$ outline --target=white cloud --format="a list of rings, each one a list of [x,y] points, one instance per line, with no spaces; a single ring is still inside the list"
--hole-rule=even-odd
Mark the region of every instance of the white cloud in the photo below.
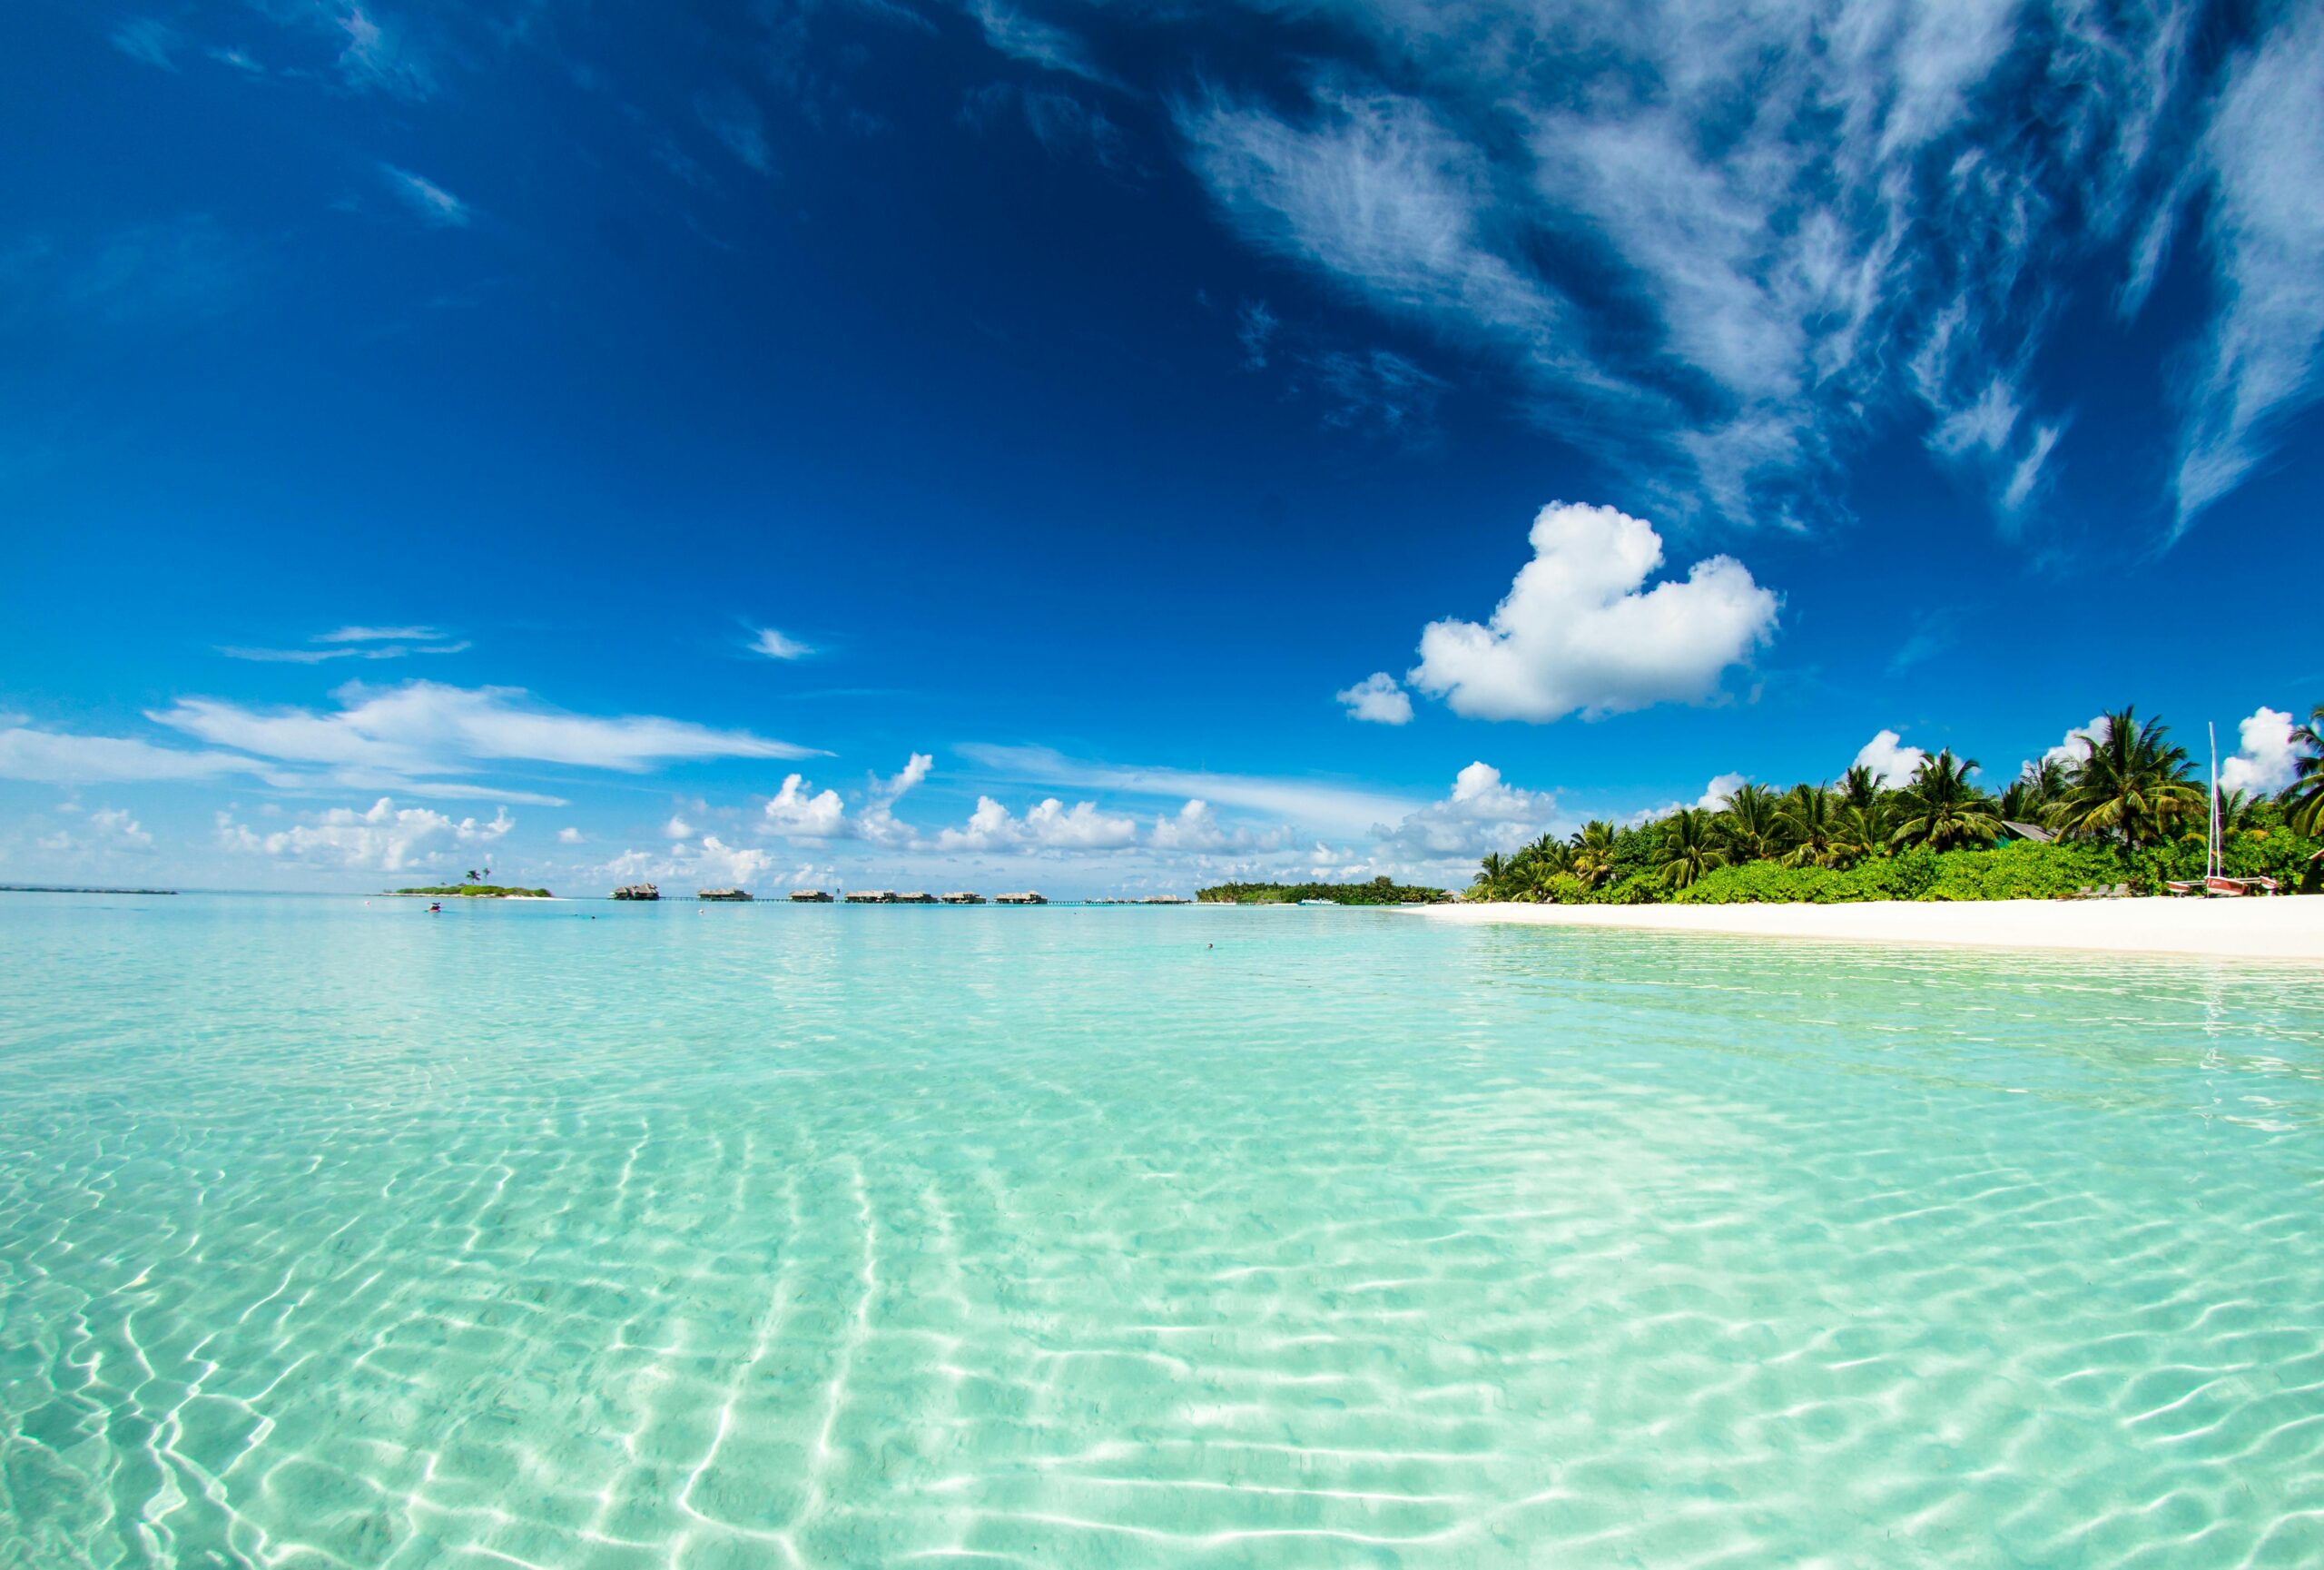
[[[1512,363],[1528,385],[1531,412],[1563,434],[1581,436],[1665,515],[1686,520],[1704,505],[1743,523],[1837,512],[1823,480],[1858,438],[1923,409],[1943,425],[2004,380],[2025,411],[2001,441],[1945,455],[1979,478],[2006,530],[2036,507],[2064,419],[2035,413],[2015,390],[2060,316],[2063,284],[2166,204],[2206,99],[2205,52],[2190,46],[2194,0],[2105,7],[2080,0],[1862,0],[1857,4],[1657,0],[1541,6],[1519,0],[1371,0],[1330,8],[1334,25],[1369,34],[1334,65],[1318,43],[1303,83],[1253,102],[1201,96],[1176,106],[1188,162],[1250,244],[1305,264],[1377,309]],[[2298,160],[2276,159],[2288,202],[2311,202],[2324,181],[2299,177],[2322,144],[2293,114],[2279,119],[2280,141],[2305,135]],[[1948,313],[1945,351],[1911,369]]]
[[[1928,755],[1921,748],[1902,745],[1899,732],[1883,728],[1856,754],[1852,766],[1869,766],[1883,787],[1899,787],[1909,782]]]
[[[1578,712],[1590,718],[1668,702],[1700,703],[1715,696],[1723,671],[1745,661],[1774,634],[1778,602],[1734,558],[1720,555],[1695,563],[1685,578],[1645,586],[1663,558],[1661,539],[1650,524],[1609,507],[1553,503],[1541,510],[1529,533],[1535,558],[1521,569],[1488,625],[1447,618],[1426,627],[1409,681],[1469,717],[1547,722]]]
[[[109,41],[125,54],[144,64],[170,71],[178,70],[173,55],[181,41],[174,29],[154,18],[136,18],[123,22],[109,34]]]
[[[578,844],[584,843],[584,837],[578,827],[568,826],[559,829],[557,835],[557,842],[562,844]]]
[[[695,831],[681,815],[674,815],[665,825],[664,833],[666,837],[674,841],[682,841],[691,838]]]
[[[2292,715],[2262,706],[2239,724],[2240,751],[2221,762],[2218,779],[2221,790],[2271,795],[2292,784],[2305,749]]]
[[[708,886],[746,886],[762,879],[772,865],[772,858],[765,851],[753,847],[734,847],[724,844],[717,835],[704,835],[692,865]]]
[[[427,222],[437,227],[466,227],[472,220],[469,205],[428,178],[384,163],[379,167],[390,190]]]
[[[549,708],[517,688],[490,686],[469,689],[420,680],[385,689],[353,682],[334,690],[341,708],[330,714],[300,708],[258,711],[222,700],[189,697],[149,717],[206,741],[276,759],[418,775],[468,773],[482,761],[525,760],[640,773],[661,762],[731,757],[800,757],[812,750],[751,735],[652,716],[588,716]]]
[[[792,661],[804,657],[815,652],[811,647],[772,627],[757,628],[749,647],[752,651],[772,659]]]
[[[2207,236],[2221,308],[2210,331],[2182,439],[2176,479],[2177,516],[2172,538],[2240,482],[2264,456],[2269,428],[2317,396],[2317,365],[2324,334],[2324,8],[2303,4],[2282,8],[2287,20],[2234,64],[2202,144],[2202,160],[2214,183]]]
[[[1376,672],[1365,679],[1335,694],[1335,700],[1345,706],[1352,719],[1393,726],[1403,726],[1413,717],[1411,699],[1393,676],[1385,672]]]
[[[1116,85],[1114,79],[1093,62],[1082,39],[1056,25],[1029,15],[1001,0],[973,0],[972,8],[989,44],[1000,54],[1047,69],[1070,74],[1104,85]]]
[[[2079,762],[2087,755],[2106,726],[2107,716],[2102,713],[2083,726],[2069,730],[2060,743],[2045,750],[2043,760],[2070,765]]]
[[[77,834],[66,829],[36,839],[38,848],[53,854],[105,857],[121,854],[142,855],[152,853],[154,839],[127,809],[106,807],[83,814],[74,803],[62,804],[56,811],[77,817],[84,831]]]
[[[463,653],[473,646],[466,639],[451,639],[438,628],[419,626],[397,627],[345,627],[314,637],[307,647],[281,648],[261,647],[222,646],[218,652],[230,657],[254,662],[315,664],[341,658],[395,659],[413,656],[444,656]]]
[[[896,802],[927,778],[932,767],[932,755],[915,753],[910,755],[903,770],[885,780],[874,779],[854,824],[858,836],[879,844],[900,847],[917,843],[917,831],[894,817],[893,807]]]
[[[202,779],[234,774],[265,775],[271,772],[265,763],[228,753],[167,748],[134,739],[55,733],[18,726],[0,730],[0,777],[54,784],[113,781]]]
[[[1295,125],[1267,108],[1212,99],[1178,105],[1176,117],[1195,166],[1231,221],[1256,246],[1317,266],[1366,301],[1393,313],[1420,320],[1454,336],[1509,346],[1553,379],[1598,382],[1571,353],[1568,303],[1535,274],[1494,249],[1482,233],[1494,187],[1485,157],[1443,124],[1428,104],[1412,97],[1318,86],[1313,123]]]
[[[767,801],[763,809],[763,827],[766,832],[794,839],[830,839],[846,833],[847,825],[842,798],[831,788],[811,795],[811,788],[802,775],[795,773],[787,775],[778,794]]]
[[[1080,802],[1068,808],[1053,796],[1037,804],[1019,820],[990,796],[980,796],[964,828],[942,830],[930,844],[936,851],[1088,851],[1118,849],[1135,844],[1137,825],[1134,819],[1100,813],[1092,802]]]
[[[772,169],[772,160],[763,118],[757,105],[741,90],[726,85],[697,94],[694,102],[696,113],[703,124],[744,165],[759,174],[768,174]]]
[[[1148,834],[1147,844],[1157,852],[1190,854],[1206,856],[1226,854],[1247,854],[1280,850],[1287,842],[1287,831],[1279,827],[1264,830],[1223,824],[1209,803],[1191,798],[1176,814],[1158,816]]]
[[[1423,861],[1472,858],[1490,850],[1511,851],[1546,830],[1557,814],[1554,793],[1526,790],[1505,784],[1498,770],[1479,760],[1460,770],[1448,797],[1407,815],[1394,825],[1375,824],[1372,832],[1383,849]]]
[[[1047,748],[971,745],[958,749],[973,762],[1008,778],[1041,785],[1106,791],[1132,796],[1189,798],[1258,812],[1305,829],[1352,834],[1366,833],[1373,824],[1402,818],[1421,804],[1388,793],[1314,781],[1137,765],[1120,765],[1072,758]]]
[[[375,90],[407,98],[424,98],[434,89],[434,74],[424,58],[406,43],[404,36],[359,5],[340,15],[330,5],[314,5],[307,14],[328,27],[333,24],[344,41],[338,63],[346,82],[359,90]]]
[[[262,834],[234,820],[228,811],[217,814],[217,839],[229,849],[310,864],[394,873],[439,864],[447,854],[461,847],[490,845],[504,837],[515,824],[504,807],[488,822],[480,824],[473,817],[457,820],[426,808],[399,808],[385,795],[366,811],[338,807],[310,816],[289,828]]]
[[[365,643],[420,643],[443,641],[448,635],[433,626],[416,625],[384,627],[350,625],[317,636],[313,641],[327,644]]]
[[[1694,805],[1699,810],[1723,811],[1730,803],[1736,791],[1748,783],[1748,776],[1740,773],[1729,772],[1714,776],[1707,785],[1705,791]]]

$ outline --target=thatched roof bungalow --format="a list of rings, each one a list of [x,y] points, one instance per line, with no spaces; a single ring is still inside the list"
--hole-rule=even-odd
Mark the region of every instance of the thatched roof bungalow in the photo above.
[[[974,905],[987,903],[982,896],[973,892],[962,891],[945,893],[941,897],[942,903],[957,905]]]
[[[832,903],[832,895],[824,890],[793,890],[788,896],[789,902],[796,903]]]
[[[1048,903],[1043,895],[1037,892],[1027,891],[1001,894],[996,896],[996,903],[1014,905],[1039,905]]]

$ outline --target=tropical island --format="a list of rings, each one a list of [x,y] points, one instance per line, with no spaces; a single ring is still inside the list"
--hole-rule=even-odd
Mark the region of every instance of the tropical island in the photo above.
[[[412,896],[483,898],[516,898],[546,899],[554,897],[547,889],[487,884],[478,883],[427,886],[388,891],[392,896]]]
[[[1445,889],[1398,884],[1384,874],[1368,883],[1350,884],[1309,883],[1297,884],[1230,883],[1196,891],[1198,903],[1281,904],[1315,901],[1353,905],[1384,905],[1446,903],[1452,897]]]
[[[1511,854],[1486,854],[1467,901],[1617,905],[2071,899],[2181,893],[2316,893],[2324,880],[2324,705],[2298,735],[2303,752],[2293,784],[2273,797],[2210,790],[2159,719],[2140,720],[2130,706],[2100,718],[2079,755],[2032,762],[1997,795],[1974,782],[1978,763],[1945,750],[1923,759],[1907,781],[1892,788],[1864,765],[1848,769],[1839,784],[1738,785],[1718,806],[1683,807],[1627,824],[1593,820],[1564,840],[1547,834]]]

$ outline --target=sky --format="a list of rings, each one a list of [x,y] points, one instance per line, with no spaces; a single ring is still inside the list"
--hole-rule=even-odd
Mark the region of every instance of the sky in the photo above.
[[[0,23],[0,881],[362,892],[464,874],[593,895],[620,884],[1177,894],[1226,879],[1466,879],[1482,851],[1871,763],[1895,779],[1949,746],[1995,786],[2127,703],[2252,790],[2289,778],[2291,720],[2324,699],[2313,600],[2324,487],[2324,6],[2153,0],[1170,5],[860,0],[700,5],[29,0]]]

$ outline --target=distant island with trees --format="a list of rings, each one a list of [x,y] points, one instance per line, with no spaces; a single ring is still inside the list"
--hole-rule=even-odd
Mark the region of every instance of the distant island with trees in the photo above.
[[[1305,900],[1320,900],[1340,904],[1377,905],[1446,903],[1453,897],[1443,889],[1396,884],[1388,876],[1379,876],[1367,883],[1343,884],[1312,883],[1295,884],[1231,883],[1196,890],[1196,902],[1211,903],[1261,904],[1295,903]]]
[[[1627,826],[1594,820],[1564,840],[1547,834],[1512,854],[1484,856],[1468,900],[1621,904],[2071,898],[2105,893],[2165,894],[2173,884],[2200,886],[2209,869],[2211,793],[2162,723],[2126,707],[2098,721],[2081,756],[2035,761],[1997,795],[1974,783],[1978,763],[1945,750],[1922,759],[1908,781],[1892,788],[1864,765],[1850,768],[1838,785],[1738,785],[1721,806],[1683,808]],[[2324,868],[2324,705],[2297,734],[2303,754],[2294,783],[2273,797],[2220,793],[2221,874],[2233,880],[2270,879],[2285,891],[2316,892]]]

